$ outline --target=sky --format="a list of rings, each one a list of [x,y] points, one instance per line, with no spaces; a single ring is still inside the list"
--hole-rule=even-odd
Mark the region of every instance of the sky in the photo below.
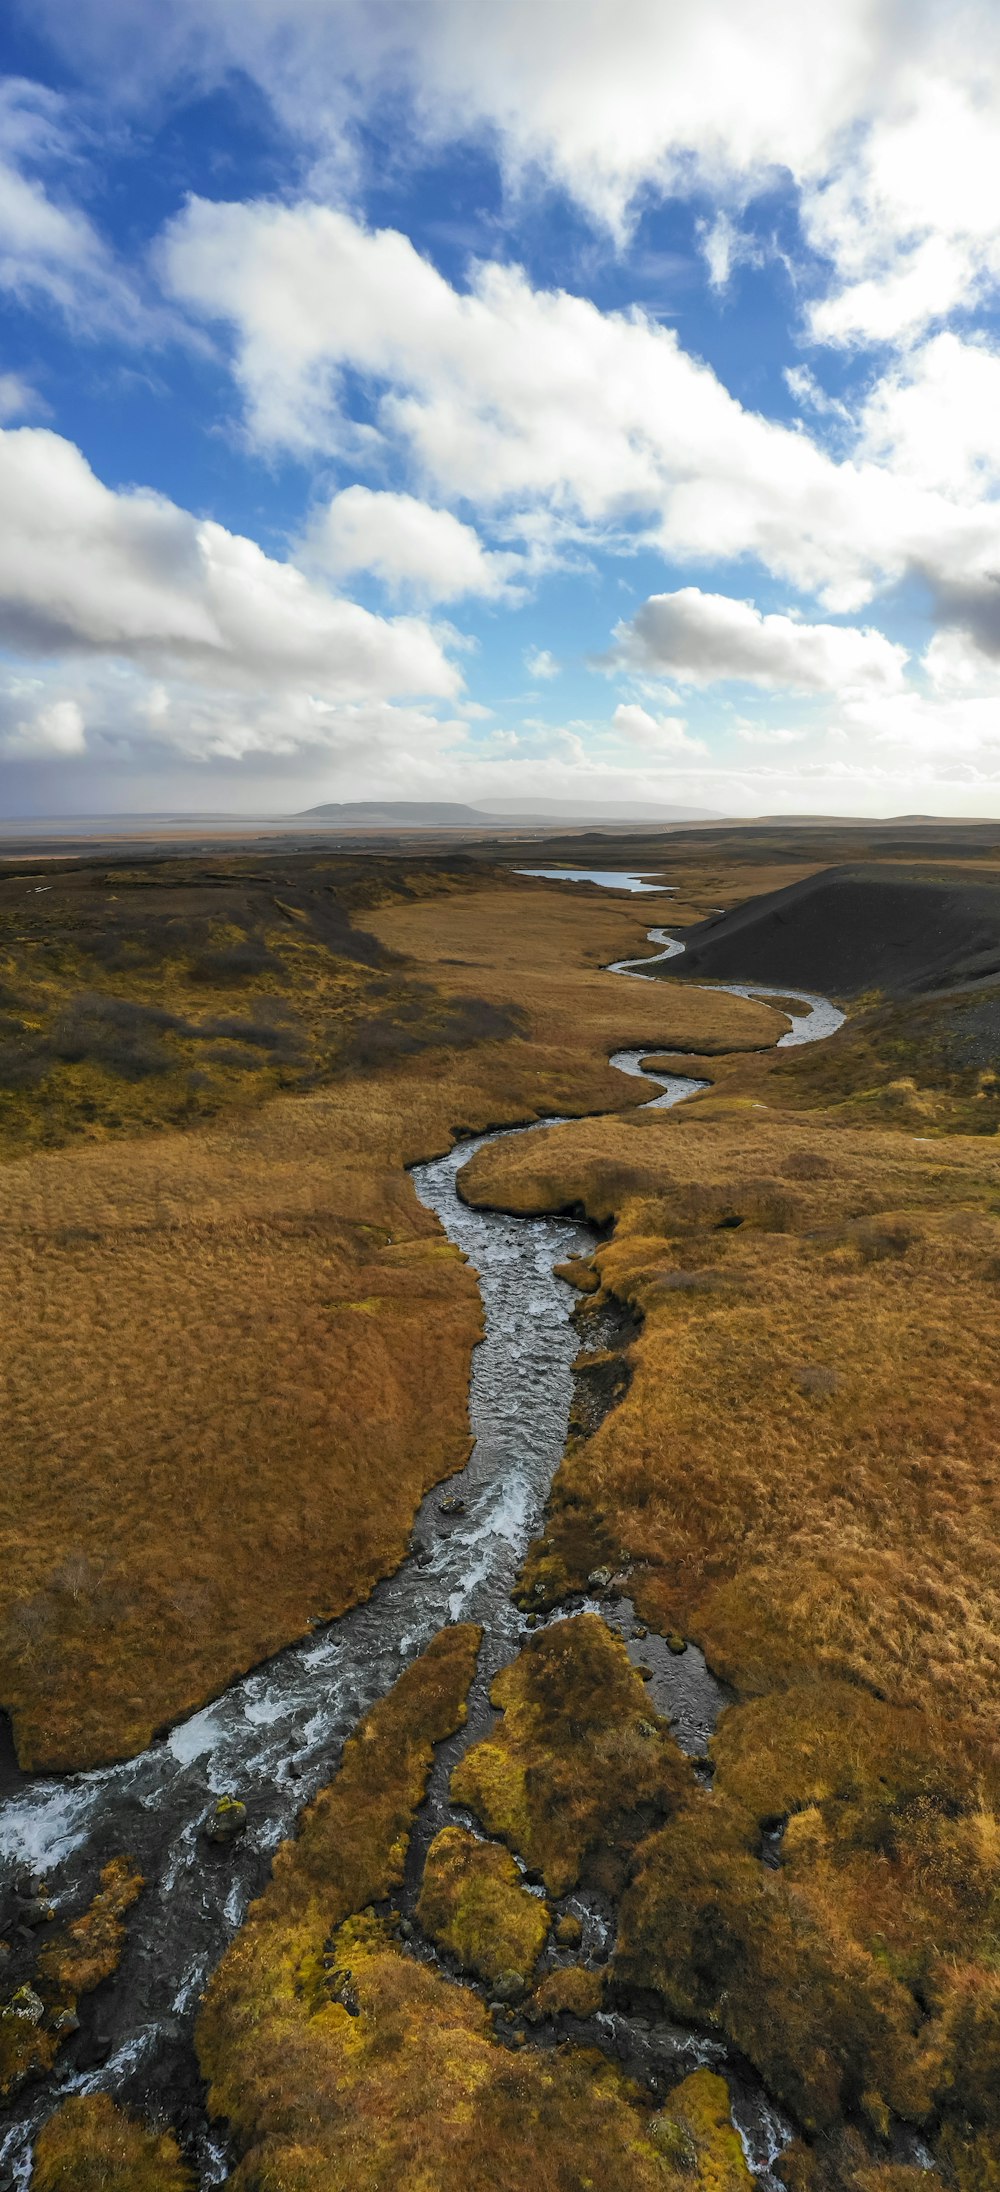
[[[770,813],[1000,815],[1000,8],[954,0],[700,0],[259,0],[7,0],[0,41],[0,814],[14,817],[179,811],[284,814],[327,799],[454,799],[506,810],[564,802]]]

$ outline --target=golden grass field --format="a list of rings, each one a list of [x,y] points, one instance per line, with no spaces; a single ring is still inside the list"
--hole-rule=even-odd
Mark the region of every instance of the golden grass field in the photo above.
[[[227,1006],[258,1026],[277,1001],[304,1029],[299,1056],[214,1064],[210,1088],[183,1095],[203,1053],[191,939],[170,961],[169,1069],[123,1081],[108,1052],[52,1063],[78,969],[36,1011],[43,1079],[7,1107],[0,1244],[7,1323],[0,1687],[24,1761],[62,1767],[121,1755],[310,1624],[353,1603],[402,1558],[419,1497],[466,1458],[468,1368],[481,1317],[473,1276],[417,1201],[404,1167],[481,1128],[563,1113],[572,1123],[484,1149],[460,1175],[468,1200],[524,1212],[583,1206],[603,1230],[583,1282],[631,1311],[635,1328],[603,1422],[581,1405],[519,1588],[524,1609],[542,1614],[608,1569],[649,1628],[695,1640],[737,1693],[714,1735],[712,1789],[700,1785],[612,1632],[591,1612],[538,1629],[495,1683],[496,1725],[458,1761],[450,1792],[479,1825],[446,1828],[430,1846],[417,1918],[454,1964],[521,2005],[513,2033],[466,1984],[410,1954],[394,1903],[434,1744],[462,1724],[478,1634],[447,1629],[362,1723],[212,1980],[198,2030],[212,2110],[232,2126],[244,2192],[749,2192],[723,2081],[701,2070],[657,2105],[572,2032],[602,1999],[638,2000],[731,2041],[791,2113],[799,2135],[780,2166],[789,2192],[1000,2192],[1000,1410],[1000,1154],[989,1073],[950,1061],[939,1008],[862,999],[841,1038],[813,1054],[773,1053],[779,1012],[685,984],[615,981],[605,961],[640,954],[647,924],[682,925],[824,864],[716,842],[670,852],[682,888],[671,906],[415,860],[353,874],[343,955],[319,938],[315,897],[284,915],[298,958],[257,898],[196,948],[219,975],[246,947],[281,963],[238,978]],[[187,2192],[185,2163],[168,2137],[91,2098],[59,2109],[39,2140],[33,2192]],[[560,1899],[579,1882],[618,1905],[611,1966],[550,1962]],[[642,1114],[643,1087],[609,1070],[609,1051],[644,1044],[714,1084],[679,1112]],[[153,1004],[162,975],[131,963],[107,976],[108,993]],[[892,2139],[899,2123],[926,2139],[935,2169],[907,2167]],[[515,2043],[559,2016],[557,2048]],[[53,1091],[53,1133],[38,1128],[38,1088]],[[545,1886],[529,1896],[515,1857]]]
[[[1000,1674],[1000,1321],[1000,1154],[995,1139],[845,1127],[767,1108],[765,1078],[756,1104],[704,1100],[672,1113],[572,1124],[481,1151],[460,1176],[467,1198],[525,1212],[579,1203],[615,1233],[593,1256],[603,1286],[637,1316],[627,1393],[592,1435],[571,1440],[521,1586],[524,1604],[544,1607],[610,1564],[649,1626],[694,1638],[744,1701],[724,1715],[714,1745],[716,1781],[640,1847],[622,1904],[616,1972],[622,1985],[657,1991],[672,2014],[723,2027],[813,2136],[839,2137],[852,2117],[877,2137],[896,2115],[930,2130],[950,2181],[973,2192],[995,2185],[1000,2146],[1000,1764],[995,1705]],[[763,1826],[787,1820],[778,1873],[759,1859]],[[838,2182],[853,2182],[841,2146]]]
[[[641,1101],[641,1090],[606,1066],[607,1049],[648,1035],[703,1045],[768,1040],[776,1016],[743,1000],[620,982],[589,971],[587,955],[637,943],[644,926],[627,908],[569,907],[557,892],[506,884],[483,913],[469,889],[407,908],[414,961],[422,919],[434,930],[418,963],[426,988],[442,941],[500,931],[499,972],[484,959],[455,986],[490,1008],[506,1004],[509,959],[570,961],[556,977],[541,972],[559,1040],[541,1006],[526,1008],[523,1033],[449,1049],[430,1044],[376,1071],[342,1071],[322,1089],[279,1098],[185,1130],[81,1140],[11,1160],[0,1173],[0,1289],[8,1306],[3,1382],[6,1466],[0,1496],[0,1700],[11,1712],[21,1761],[54,1769],[91,1764],[145,1747],[155,1727],[181,1715],[321,1618],[343,1612],[400,1562],[421,1495],[466,1460],[468,1363],[481,1323],[475,1281],[417,1200],[404,1167],[495,1121]],[[432,993],[447,1017],[453,1001],[447,984]]]

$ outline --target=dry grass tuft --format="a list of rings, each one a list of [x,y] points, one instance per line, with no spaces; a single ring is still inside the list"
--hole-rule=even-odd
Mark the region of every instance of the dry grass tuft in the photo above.
[[[31,2192],[193,2192],[195,2177],[183,2161],[171,2133],[147,2130],[115,2105],[108,2095],[97,2093],[69,2098],[45,2123],[36,2142]]]

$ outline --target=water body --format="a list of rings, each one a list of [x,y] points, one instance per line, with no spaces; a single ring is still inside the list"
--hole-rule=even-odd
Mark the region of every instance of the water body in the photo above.
[[[573,882],[589,882],[605,888],[632,892],[662,894],[674,891],[677,887],[650,880],[629,871],[613,871],[601,869],[571,869],[559,867],[550,868],[521,868],[513,872],[535,878]]]
[[[3,1769],[0,1871],[26,1865],[47,1876],[55,1906],[78,1907],[109,1857],[127,1850],[149,1883],[129,1917],[127,1947],[114,1980],[80,2004],[81,2031],[63,2048],[51,2077],[17,2096],[0,2137],[0,2184],[28,2188],[31,2140],[41,2121],[70,2093],[105,2090],[138,2109],[159,2105],[192,2141],[202,2186],[221,2184],[232,2162],[202,2116],[192,2046],[200,1989],[267,1879],[272,1855],[306,1801],[333,1776],[346,1734],[445,1623],[474,1618],[486,1630],[464,1743],[489,1725],[488,1686],[495,1672],[521,1648],[527,1629],[509,1596],[529,1542],[538,1533],[552,1476],[564,1450],[578,1336],[569,1318],[576,1297],[553,1273],[554,1264],[594,1246],[590,1228],[563,1218],[522,1218],[471,1209],[459,1199],[455,1177],[474,1152],[498,1136],[486,1134],[412,1171],[417,1194],[469,1258],[479,1276],[487,1329],[473,1360],[469,1403],[475,1446],[464,1471],[427,1495],[416,1518],[410,1555],[364,1604],[257,1667],[135,1759],[115,1767],[56,1778]],[[651,1637],[633,1655],[655,1662],[653,1697],[692,1756],[701,1756],[725,1694],[694,1647],[676,1660]],[[666,2086],[696,2061],[722,2061],[726,2050],[703,2036],[613,2012],[595,2021],[592,2035],[654,2084]],[[748,2153],[765,2180],[786,2133],[760,2092],[736,2068],[733,2094]],[[208,1847],[200,1830],[221,1793],[235,1793],[248,1805],[249,1832],[225,1852]],[[447,1756],[440,1756],[419,1834],[423,1844],[447,1815]],[[675,1104],[702,1084],[674,1075],[646,1075],[659,1088],[654,1105]],[[630,1639],[631,1608],[622,1600],[599,1608]],[[655,928],[648,933],[661,960],[684,948]],[[640,1072],[641,1051],[622,1051],[613,1060],[623,1071]],[[580,1902],[591,1940],[607,1920]],[[642,977],[652,958],[613,970]],[[819,1033],[817,999],[803,1024]],[[442,1501],[456,1499],[463,1510],[442,1511]]]

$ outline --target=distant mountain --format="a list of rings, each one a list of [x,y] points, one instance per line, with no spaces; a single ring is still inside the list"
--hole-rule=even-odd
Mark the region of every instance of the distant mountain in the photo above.
[[[642,813],[623,805],[575,804],[540,806],[503,812],[480,809],[455,801],[367,801],[324,803],[289,819],[328,822],[351,828],[496,829],[575,824],[580,822],[644,825],[666,822],[708,821],[722,818],[708,810],[682,807],[645,809]]]
[[[433,827],[478,828],[496,826],[498,818],[461,803],[440,801],[371,801],[326,803],[309,809],[291,819],[300,820],[327,820],[348,826],[369,825],[384,827]]]

